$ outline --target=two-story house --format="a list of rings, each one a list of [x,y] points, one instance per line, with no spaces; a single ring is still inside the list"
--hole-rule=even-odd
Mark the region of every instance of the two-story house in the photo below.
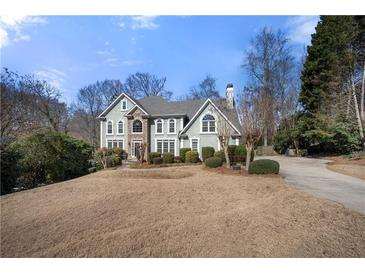
[[[168,101],[160,96],[155,96],[145,97],[138,100],[124,93],[120,94],[98,117],[100,121],[100,146],[110,148],[115,147],[119,147],[127,151],[130,159],[136,158],[139,152],[139,147],[142,143],[146,143],[146,154],[149,152],[172,152],[175,156],[179,155],[180,148],[190,148],[195,151],[198,151],[200,156],[202,147],[207,146],[215,147],[215,150],[221,150],[218,138],[217,126],[218,120],[226,121],[233,131],[230,140],[230,144],[239,144],[240,140],[240,125],[234,100],[233,93],[233,84],[227,85],[226,99],[210,100],[212,99],[202,100]]]

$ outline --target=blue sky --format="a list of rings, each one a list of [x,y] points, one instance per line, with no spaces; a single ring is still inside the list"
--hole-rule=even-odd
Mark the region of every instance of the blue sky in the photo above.
[[[63,100],[70,103],[76,99],[78,89],[97,80],[116,79],[123,81],[129,74],[141,71],[167,77],[166,88],[174,92],[174,96],[179,96],[188,92],[190,87],[197,84],[209,73],[217,78],[217,86],[222,96],[227,83],[233,83],[237,91],[245,85],[245,74],[241,67],[242,62],[250,41],[260,29],[266,26],[285,31],[290,39],[293,48],[298,57],[303,53],[304,46],[310,43],[310,37],[318,20],[318,16],[153,16],[68,16],[0,17],[0,28],[1,66],[23,74],[32,73],[42,79],[47,80],[61,90]]]

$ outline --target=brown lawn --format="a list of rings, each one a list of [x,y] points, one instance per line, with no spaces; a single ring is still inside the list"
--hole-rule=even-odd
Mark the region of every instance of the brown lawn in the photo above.
[[[365,157],[363,157],[359,159],[351,159],[345,158],[341,156],[336,156],[332,157],[326,157],[324,158],[330,160],[334,161],[327,164],[327,168],[333,171],[352,176],[365,180]]]
[[[238,174],[232,175],[205,169],[201,166],[189,167],[167,168],[156,171],[134,171],[108,170],[99,172],[73,180],[1,197],[1,257],[8,257],[365,257],[365,216],[347,209],[335,203],[315,198],[289,186],[278,176],[245,176]]]

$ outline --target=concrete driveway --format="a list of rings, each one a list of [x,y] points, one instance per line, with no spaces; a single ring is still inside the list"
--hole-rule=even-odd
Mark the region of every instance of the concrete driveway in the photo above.
[[[326,168],[326,163],[331,161],[326,160],[309,158],[301,158],[278,156],[271,156],[269,157],[258,157],[262,158],[277,160],[280,164],[280,174],[285,177],[286,181],[297,188],[321,198],[325,198],[342,204],[347,207],[362,213],[365,214],[365,181],[361,179],[345,175],[331,171]]]

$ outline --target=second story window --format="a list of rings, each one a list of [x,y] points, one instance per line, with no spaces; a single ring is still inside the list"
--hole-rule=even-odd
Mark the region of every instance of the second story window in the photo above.
[[[210,114],[207,114],[203,117],[202,122],[202,128],[201,128],[203,133],[215,132],[216,131],[215,120],[214,116]]]
[[[169,131],[167,132],[171,133],[173,133],[177,132],[175,130],[175,119],[170,119],[168,125],[169,123]]]
[[[107,126],[107,134],[113,134],[113,125],[112,121],[108,121]]]
[[[124,125],[123,121],[119,121],[118,124],[118,134],[124,134]]]
[[[142,133],[142,122],[140,120],[136,120],[133,122],[133,126],[132,129],[133,133]]]
[[[121,101],[121,110],[124,110],[122,111],[127,110],[127,99],[126,101],[125,99]]]
[[[157,119],[159,120],[156,120],[156,134],[162,134],[163,132],[163,121],[161,119]]]

